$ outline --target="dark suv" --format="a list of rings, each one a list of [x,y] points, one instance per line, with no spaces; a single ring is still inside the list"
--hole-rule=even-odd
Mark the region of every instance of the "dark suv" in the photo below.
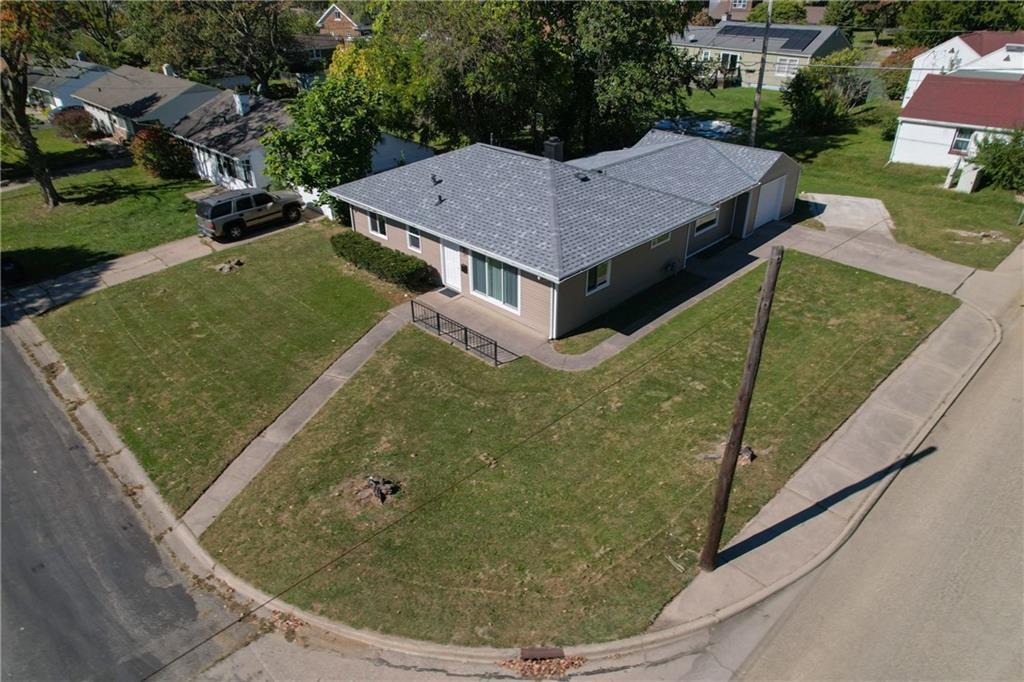
[[[198,232],[203,235],[217,239],[240,239],[250,228],[262,226],[282,218],[289,222],[297,222],[301,217],[301,197],[297,193],[289,191],[272,192],[256,189],[247,189],[223,192],[198,201],[196,211]]]

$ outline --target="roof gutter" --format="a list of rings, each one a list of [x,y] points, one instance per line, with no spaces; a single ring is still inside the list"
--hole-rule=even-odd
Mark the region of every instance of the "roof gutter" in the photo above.
[[[955,127],[969,126],[976,129],[981,130],[999,132],[1008,132],[1013,130],[1013,127],[1007,128],[1003,127],[987,126],[975,123],[965,122],[954,122],[898,116],[898,121],[904,122],[925,124],[932,125],[941,125]]]

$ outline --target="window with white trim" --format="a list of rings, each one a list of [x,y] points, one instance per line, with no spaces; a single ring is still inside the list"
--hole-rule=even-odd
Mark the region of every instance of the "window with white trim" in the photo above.
[[[368,212],[368,216],[369,232],[372,234],[387,240],[387,235],[386,224],[384,218],[373,212]]]
[[[717,215],[710,219],[697,224],[695,228],[695,235],[713,228],[718,224],[718,220]]]
[[[518,309],[519,289],[519,273],[518,269],[500,261],[475,252],[471,252],[471,272],[472,288],[475,293],[511,308]]]
[[[410,250],[417,252],[421,252],[421,234],[419,229],[409,226],[407,226],[407,245]]]
[[[731,8],[741,10],[747,9],[748,4],[748,0],[732,0],[731,4]]]
[[[587,271],[586,292],[588,295],[600,290],[608,286],[610,282],[610,260],[599,264],[591,268]]]
[[[970,128],[959,128],[956,130],[950,153],[966,155],[970,147],[971,140],[973,135],[976,131]]]
[[[778,57],[776,62],[775,73],[776,76],[789,78],[795,76],[799,67],[799,61],[797,58],[785,57]]]
[[[665,244],[671,241],[671,233],[667,233],[657,237],[650,242],[650,245],[652,249],[656,248]]]

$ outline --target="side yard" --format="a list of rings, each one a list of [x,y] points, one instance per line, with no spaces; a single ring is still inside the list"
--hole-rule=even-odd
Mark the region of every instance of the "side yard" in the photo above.
[[[518,645],[606,640],[639,633],[694,575],[717,464],[709,455],[724,441],[764,266],[699,303],[612,359],[584,374],[553,371],[525,358],[497,370],[417,329],[406,328],[381,349],[210,527],[201,540],[219,561],[271,593],[288,588],[287,601],[358,627],[417,638],[473,645]],[[726,535],[732,535],[768,501],[812,451],[864,400],[870,392],[958,304],[949,297],[792,251],[783,266],[747,438],[759,458],[739,470]],[[369,474],[400,482],[401,491],[384,506],[352,496]],[[379,530],[385,531],[346,554],[347,549]]]
[[[2,196],[3,217],[0,253],[16,262],[24,275],[20,284],[41,281],[195,233],[194,204],[183,195],[208,184],[199,180],[170,181],[153,178],[135,166],[104,171],[94,171],[56,179],[55,184],[67,201],[51,211],[42,205],[36,185],[5,191]]]
[[[59,136],[56,128],[49,127],[45,128],[36,128],[33,132],[41,151],[46,155],[51,171],[56,171],[100,158],[102,154],[90,146]],[[31,176],[31,172],[25,162],[24,155],[17,146],[5,142],[0,150],[0,174],[6,180],[24,179]]]
[[[342,352],[372,326],[401,295],[344,266],[331,250],[326,227],[310,225],[157,273],[89,296],[37,318],[38,324],[138,457],[174,510],[184,512],[241,449],[295,399]],[[214,268],[229,257],[245,259],[244,267],[226,274]]]
[[[817,136],[791,130],[787,127],[789,116],[778,92],[766,91],[763,95],[762,120],[759,144],[784,151],[803,164],[799,191],[880,198],[886,205],[896,226],[895,237],[902,242],[943,259],[973,267],[991,269],[1000,263],[1024,237],[1024,231],[1015,224],[1021,209],[1011,192],[990,186],[970,195],[942,189],[945,170],[904,164],[887,164],[892,142],[882,138],[883,121],[898,112],[897,103],[874,99],[862,108],[855,118],[855,128],[844,132]],[[695,92],[688,103],[696,115],[726,119],[749,130],[754,91],[745,87],[708,92]],[[994,233],[1001,236],[994,238],[979,233]]]

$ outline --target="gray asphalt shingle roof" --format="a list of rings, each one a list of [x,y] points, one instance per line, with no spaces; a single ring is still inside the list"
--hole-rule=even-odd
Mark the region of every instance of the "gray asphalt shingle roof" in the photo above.
[[[202,146],[234,157],[238,157],[260,146],[260,139],[272,128],[283,129],[290,125],[292,120],[283,103],[260,97],[250,97],[250,110],[244,115],[238,114],[233,91],[228,90],[223,92],[188,114],[170,129],[172,133]]]
[[[221,92],[216,88],[181,78],[173,77],[130,66],[123,65],[74,92],[76,98],[132,119],[158,119],[166,125],[173,125],[183,116]]]
[[[67,58],[61,60],[64,66],[37,64],[31,65],[28,70],[27,81],[30,88],[49,91],[53,91],[70,81],[75,81],[90,72],[111,71],[108,67],[85,61]]]
[[[340,199],[381,213],[489,254],[549,278],[561,280],[717,209],[679,196],[593,172],[587,172],[566,163],[483,144],[474,145],[333,188],[330,193]]]
[[[684,34],[671,36],[671,43],[678,47],[712,48],[722,50],[760,53],[763,39],[764,24],[733,21],[722,21],[718,24],[710,27],[688,27]],[[814,56],[840,30],[837,26],[816,25],[790,25],[773,23],[769,30],[768,53],[793,55]]]
[[[632,148],[607,152],[568,162],[573,165],[664,192],[672,193],[710,205],[716,205],[735,195],[756,186],[783,154],[779,152],[716,141],[659,130],[652,130]]]

